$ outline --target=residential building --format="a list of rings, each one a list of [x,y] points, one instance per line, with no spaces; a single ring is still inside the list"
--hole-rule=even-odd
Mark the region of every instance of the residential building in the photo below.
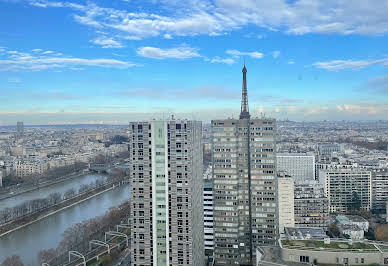
[[[366,171],[354,169],[349,169],[347,170],[337,170],[325,172],[325,194],[329,201],[329,211],[335,213],[346,213],[353,204],[360,204],[360,208],[367,210],[370,210],[372,206],[372,176],[371,171]]]
[[[129,130],[131,177],[131,249],[131,258],[133,266],[158,265],[204,265],[203,200],[203,183],[201,131],[201,121],[173,120],[165,121],[131,122]]]
[[[203,206],[204,212],[204,243],[205,253],[206,255],[210,255],[212,256],[214,248],[214,233],[213,200],[213,183],[212,179],[205,179],[204,182],[204,189],[203,196],[204,208]]]
[[[214,221],[215,241],[215,265],[251,265],[254,261],[256,245],[275,244],[278,231],[277,205],[276,162],[275,140],[276,120],[268,118],[251,118],[249,113],[246,77],[247,70],[244,65],[243,71],[243,80],[241,110],[239,119],[212,120],[213,142]]]
[[[318,150],[320,155],[330,155],[334,152],[340,153],[343,152],[343,145],[336,143],[322,143],[318,145]]]
[[[348,235],[351,239],[358,240],[363,239],[364,237],[364,232],[368,232],[369,228],[369,222],[365,219],[362,217],[354,215],[338,215],[335,217],[339,231],[344,235]]]
[[[385,168],[385,170],[379,171],[373,171],[372,174],[372,206],[373,210],[381,212],[384,212],[386,208],[386,204],[388,201],[388,172]]]
[[[35,175],[41,175],[49,169],[49,164],[45,161],[39,160],[35,160],[37,161],[17,161],[15,165],[14,166],[16,176],[21,177],[25,177]]]
[[[278,153],[276,156],[276,163],[278,171],[284,171],[293,177],[296,184],[297,183],[302,182],[308,180],[315,180],[315,158],[314,154],[308,153]]]
[[[279,233],[283,233],[285,227],[295,227],[294,210],[294,181],[292,177],[284,172],[279,172],[278,170],[277,174],[277,178],[278,188],[277,192],[278,198],[279,223]]]
[[[328,227],[329,219],[328,199],[326,197],[324,191],[324,186],[316,181],[310,181],[305,183],[295,184],[294,191],[294,204],[295,226],[302,227],[318,227],[326,229]]]

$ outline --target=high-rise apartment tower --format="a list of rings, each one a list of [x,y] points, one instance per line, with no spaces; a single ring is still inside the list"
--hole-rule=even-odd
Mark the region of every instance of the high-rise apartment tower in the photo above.
[[[278,222],[276,186],[276,169],[275,140],[276,120],[266,118],[251,118],[248,106],[247,79],[247,70],[244,64],[242,90],[241,111],[239,119],[212,120],[213,140],[213,162],[214,196],[215,265],[253,265],[255,258],[256,245],[275,244],[278,228]]]
[[[155,265],[204,265],[203,205],[202,148],[201,140],[202,122],[182,120],[170,120],[170,121],[130,122],[130,154],[131,176],[131,253],[132,265],[136,266]]]

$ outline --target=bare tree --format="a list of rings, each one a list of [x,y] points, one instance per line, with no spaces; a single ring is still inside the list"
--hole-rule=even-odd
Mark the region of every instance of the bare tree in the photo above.
[[[62,198],[67,199],[74,197],[76,193],[74,188],[70,188],[72,189],[68,189],[64,194],[64,197]]]
[[[14,255],[13,256],[6,258],[1,265],[2,266],[24,266],[24,265],[20,257],[21,256]]]
[[[46,263],[53,259],[57,256],[57,253],[55,249],[51,248],[50,249],[42,250],[38,253],[37,257],[39,264],[46,262]]]
[[[48,202],[49,200],[50,205],[54,205],[60,202],[62,197],[61,194],[62,193],[56,192],[55,193],[51,193],[48,197]]]

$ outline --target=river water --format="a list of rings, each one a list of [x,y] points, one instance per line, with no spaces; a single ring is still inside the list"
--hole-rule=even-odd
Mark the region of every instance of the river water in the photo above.
[[[58,192],[62,194],[71,188],[75,189],[75,192],[78,193],[78,188],[83,184],[87,184],[94,183],[96,180],[101,179],[103,180],[106,179],[106,175],[96,174],[87,174],[71,179],[70,179],[60,183],[55,184],[35,190],[21,194],[13,196],[14,197],[3,199],[5,200],[0,200],[0,211],[7,207],[11,208],[26,201],[41,198],[45,198],[50,194],[54,192]]]
[[[130,192],[129,183],[119,187],[96,196],[88,200],[64,210],[4,236],[0,237],[0,263],[7,257],[13,255],[19,255],[22,259],[25,265],[37,265],[36,260],[36,255],[41,249],[56,248],[62,238],[62,233],[69,227],[75,224],[94,217],[104,214],[110,208],[116,206],[129,199]],[[86,184],[92,182],[93,178],[103,178],[103,176],[89,174],[72,180],[71,184],[78,184],[74,187],[81,186],[80,180],[87,181]],[[62,186],[67,184],[56,184],[52,186],[44,188],[47,194],[54,192],[61,191]],[[32,199],[33,195],[26,196],[25,200]],[[19,194],[17,197],[23,196]]]

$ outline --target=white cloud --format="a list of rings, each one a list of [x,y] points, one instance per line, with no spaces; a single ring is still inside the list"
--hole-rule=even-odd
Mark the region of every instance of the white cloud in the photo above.
[[[286,63],[291,65],[296,63],[295,62],[295,61],[291,59],[292,60],[290,60]]]
[[[104,58],[92,59],[78,58],[66,56],[59,56],[48,54],[32,55],[28,53],[21,52],[15,51],[10,51],[8,58],[0,60],[0,71],[6,71],[29,70],[38,71],[46,69],[76,68],[90,66],[99,67],[122,68],[127,68],[135,65],[129,62],[121,61],[114,59],[108,59]]]
[[[383,114],[388,111],[388,106],[386,105],[362,105],[352,104],[354,105],[349,104],[345,104],[343,105],[339,105],[336,107],[338,111],[347,113],[355,115],[356,114],[365,114],[365,113],[370,115]]]
[[[32,5],[45,8],[51,7],[64,8],[70,8],[74,10],[73,18],[79,23],[88,26],[106,29],[116,36],[120,32],[125,38],[137,39],[158,36],[220,35],[250,25],[254,25],[274,31],[282,31],[289,34],[305,34],[310,33],[376,35],[388,33],[388,6],[386,0],[376,1],[372,4],[366,1],[322,0],[301,0],[297,1],[279,0],[268,1],[248,0],[243,1],[225,0],[208,1],[204,0],[180,1],[156,1],[157,10],[168,10],[169,15],[162,15],[154,13],[139,12],[100,7],[91,1],[84,5],[68,2],[39,0],[28,2]],[[258,35],[258,39],[264,35]]]
[[[279,57],[280,53],[280,51],[273,51],[272,54],[273,58],[275,58],[275,59]]]
[[[124,47],[122,43],[111,38],[105,37],[106,36],[102,36],[90,41],[93,43],[99,45],[103,48],[122,48]]]
[[[172,35],[167,33],[166,34],[165,33],[163,37],[166,39],[172,39]]]
[[[317,62],[312,65],[318,68],[329,70],[353,69],[360,69],[369,66],[381,63],[386,63],[388,62],[388,58],[383,58],[385,59],[371,60],[335,60],[324,62]]]
[[[34,49],[31,51],[38,53],[42,51],[42,49]]]
[[[258,59],[263,57],[263,53],[255,51],[253,52],[243,52],[236,50],[227,50],[226,53],[235,57],[245,56],[249,56],[249,57]]]
[[[189,47],[180,47],[165,49],[154,47],[141,47],[137,49],[137,54],[144,57],[158,59],[165,59],[169,58],[184,59],[196,57],[200,57],[199,52],[198,54],[197,49]]]
[[[216,57],[211,59],[205,60],[210,62],[213,63],[224,63],[230,65],[235,63],[235,60],[231,58],[224,58]]]
[[[55,52],[53,51],[46,51],[44,52],[41,53],[45,55],[48,54],[52,54]]]

